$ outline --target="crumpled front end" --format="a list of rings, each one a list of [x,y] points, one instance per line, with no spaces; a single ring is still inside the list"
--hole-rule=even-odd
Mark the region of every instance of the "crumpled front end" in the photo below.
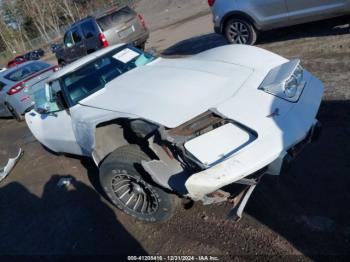
[[[257,173],[279,175],[284,162],[292,158],[303,146],[312,141],[319,126],[316,116],[322,99],[324,88],[322,83],[308,72],[299,68],[299,62],[291,61],[268,72],[261,70],[255,73],[232,98],[176,128],[168,129],[163,127],[159,128],[159,136],[152,137],[151,147],[159,159],[143,163],[145,169],[158,184],[175,191],[194,200],[208,201],[208,196],[224,187],[233,183],[244,184],[256,184],[252,180],[246,181]],[[294,77],[299,77],[294,81],[290,81]],[[260,87],[255,84],[262,83]],[[277,81],[279,85],[273,85]]]
[[[282,167],[284,161],[293,157],[303,146],[312,141],[315,136],[319,133],[319,124],[316,118],[322,98],[324,88],[322,83],[310,74],[305,71],[305,76],[307,83],[302,94],[297,102],[293,103],[286,101],[281,103],[281,99],[276,97],[272,97],[269,114],[261,115],[248,107],[244,114],[237,113],[237,104],[231,106],[229,101],[216,109],[221,114],[240,123],[244,123],[247,128],[244,132],[251,132],[247,134],[241,134],[242,131],[235,133],[233,129],[229,132],[222,129],[212,134],[211,139],[206,140],[202,139],[193,152],[195,157],[199,159],[210,159],[217,154],[217,146],[221,147],[224,153],[227,151],[228,140],[234,137],[239,141],[244,142],[243,146],[237,145],[232,147],[232,154],[224,154],[220,160],[216,160],[215,164],[201,171],[190,176],[187,180],[185,184],[189,197],[195,200],[201,200],[207,195],[225,186],[236,182],[264,168],[266,174],[278,175]],[[291,107],[288,107],[287,113],[283,109],[283,103],[291,103]],[[204,158],[200,152],[207,152],[206,158]],[[254,120],[250,115],[260,116]],[[264,112],[264,107],[261,103],[261,111]]]

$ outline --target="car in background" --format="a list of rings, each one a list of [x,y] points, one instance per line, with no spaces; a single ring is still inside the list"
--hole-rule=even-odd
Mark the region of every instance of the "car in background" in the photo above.
[[[7,67],[9,68],[14,67],[23,63],[27,62],[28,60],[22,56],[18,56],[8,62]]]
[[[41,48],[31,51],[36,54],[40,57],[43,57],[45,55],[45,51],[42,49]]]
[[[0,74],[0,117],[7,117],[12,116],[19,121],[23,120],[23,114],[33,107],[33,94],[43,88],[45,80],[55,72],[58,71],[58,67],[41,61],[30,61],[25,63],[21,64],[14,68],[9,69]]]
[[[40,59],[40,55],[39,57],[36,53],[32,52],[29,52],[23,55],[23,57],[28,61],[34,60],[38,60]]]
[[[44,50],[40,49],[36,49],[38,50],[34,50],[27,53],[23,55],[24,58],[29,61],[32,60],[38,60],[45,55],[45,54]]]
[[[350,12],[350,0],[208,0],[208,3],[212,10],[215,31],[220,34],[224,34],[230,43],[239,44],[244,44],[253,45],[257,39],[259,31],[263,31],[290,26],[349,14]]]
[[[169,218],[176,211],[177,195],[187,200],[200,201],[207,205],[227,201],[233,203],[230,215],[239,219],[250,196],[264,174],[279,175],[283,167],[305,146],[318,137],[320,127],[316,118],[324,90],[323,83],[302,67],[298,59],[289,60],[268,51],[255,47],[243,45],[227,45],[184,58],[158,58],[128,45],[116,45],[93,53],[65,67],[47,80],[45,92],[35,100],[35,109],[25,114],[26,122],[34,136],[47,148],[55,152],[91,157],[98,168],[101,186],[111,202],[126,213],[146,222],[159,222]],[[242,192],[230,191],[238,187]]]
[[[120,43],[130,43],[143,49],[147,40],[149,37],[149,32],[147,28],[143,17],[128,6],[124,6],[120,7],[113,7],[106,10],[85,18],[73,24],[66,32],[63,39],[63,47],[54,50],[57,58],[58,64],[62,66],[72,62],[86,55],[108,46]]]

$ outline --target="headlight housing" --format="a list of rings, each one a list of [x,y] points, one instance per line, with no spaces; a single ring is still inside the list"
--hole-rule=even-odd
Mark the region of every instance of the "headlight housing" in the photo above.
[[[259,87],[259,90],[262,90],[268,93],[291,102],[297,102],[301,95],[306,84],[304,80],[304,70],[300,64],[300,59],[294,59],[273,69],[269,72],[267,76]]]

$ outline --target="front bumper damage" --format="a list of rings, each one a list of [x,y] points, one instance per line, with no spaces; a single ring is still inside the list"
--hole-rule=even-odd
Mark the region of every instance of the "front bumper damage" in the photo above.
[[[315,141],[319,137],[321,126],[319,122],[315,119],[314,123],[303,139],[290,148],[276,155],[271,154],[270,156],[266,156],[266,150],[269,146],[266,141],[271,141],[269,140],[261,140],[251,145],[249,150],[242,152],[235,157],[230,158],[210,168],[198,173],[194,174],[188,178],[185,184],[188,192],[188,197],[194,200],[202,200],[207,195],[231,183],[237,183],[246,177],[252,174],[252,170],[260,170],[262,166],[260,160],[256,159],[254,168],[251,164],[252,151],[256,156],[265,154],[264,162],[271,163],[266,166],[265,174],[275,175],[279,175],[282,168],[285,164],[287,164],[308,144]]]
[[[231,195],[231,193],[219,189],[213,193],[213,188],[222,188],[222,183],[221,179],[230,174],[232,180],[232,174],[236,174],[233,170],[236,168],[242,168],[243,165],[239,165],[237,161],[231,160],[225,161],[214,170],[211,170],[212,173],[204,173],[207,175],[216,174],[214,180],[211,176],[211,187],[207,187],[205,192],[202,187],[196,191],[197,181],[193,182],[190,177],[186,182],[186,186],[189,192],[198,192],[198,194],[189,196],[192,199],[202,201],[204,205],[207,205],[218,202],[228,201],[234,205],[227,217],[232,220],[237,221],[241,219],[245,207],[254,190],[264,175],[279,175],[286,166],[309,144],[317,141],[320,136],[322,128],[320,122],[316,121],[306,136],[303,140],[288,150],[284,152],[274,161],[266,167],[249,176],[250,178],[242,177],[232,183],[235,184],[245,186],[238,195]]]
[[[186,180],[185,185],[188,192],[187,196],[195,201],[201,200],[204,204],[213,202],[211,198],[217,191],[223,195],[222,200],[230,200],[231,196],[223,194],[222,189],[232,184],[245,185],[245,187],[241,194],[234,198],[234,207],[229,216],[239,219],[248,200],[259,181],[262,176],[266,174],[273,175],[278,175],[305,146],[315,141],[319,138],[321,131],[321,125],[316,118],[322,98],[324,88],[322,83],[317,78],[311,78],[300,99],[283,117],[277,116],[272,119],[267,116],[266,120],[270,123],[269,128],[259,133],[257,139],[243,148],[236,154],[209,168],[192,175]],[[224,112],[218,108],[221,113],[235,119],[228,110]],[[247,125],[254,128],[252,130],[264,130],[253,125],[256,123],[252,122]]]

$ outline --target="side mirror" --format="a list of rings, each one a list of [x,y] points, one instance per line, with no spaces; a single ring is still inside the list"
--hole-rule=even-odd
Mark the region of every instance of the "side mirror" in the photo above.
[[[45,103],[45,104],[37,106],[36,104],[34,108],[39,114],[47,114],[49,112],[50,108],[49,104],[47,103]]]

